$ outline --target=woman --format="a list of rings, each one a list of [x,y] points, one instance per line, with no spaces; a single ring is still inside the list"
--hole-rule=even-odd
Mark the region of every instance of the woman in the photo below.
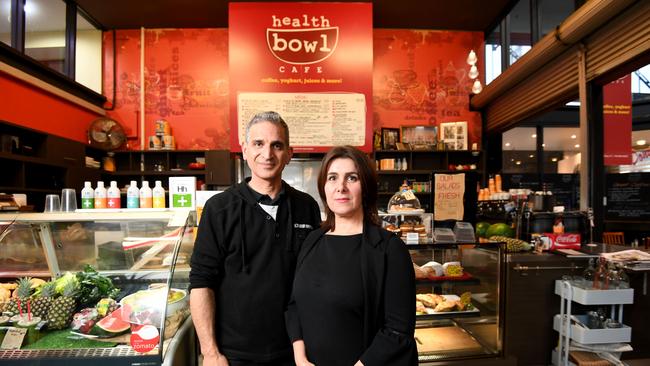
[[[298,259],[292,298],[286,314],[288,332],[293,344],[296,366],[314,365],[323,366],[342,366],[417,365],[417,350],[414,342],[415,304],[414,274],[409,253],[401,239],[380,227],[376,204],[377,196],[377,180],[374,166],[365,154],[350,146],[334,147],[324,158],[318,179],[319,194],[324,204],[327,217],[321,228],[309,234],[302,246]]]

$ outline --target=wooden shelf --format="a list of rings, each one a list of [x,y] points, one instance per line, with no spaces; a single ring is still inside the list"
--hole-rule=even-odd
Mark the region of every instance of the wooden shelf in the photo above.
[[[207,171],[203,170],[188,170],[176,171],[169,170],[165,171],[119,171],[108,173],[115,176],[141,176],[145,175],[150,176],[170,176],[177,175],[182,176],[205,175]]]
[[[430,174],[434,171],[432,170],[378,170],[377,173],[381,175],[397,175],[416,174]]]
[[[65,168],[65,166],[61,164],[57,164],[43,158],[28,156],[23,155],[4,152],[0,152],[0,158],[3,159],[18,161],[28,163],[43,165],[51,166],[56,167]]]
[[[0,186],[0,192],[4,192],[7,193],[12,191],[14,192],[37,193],[55,194],[59,194],[61,193],[61,189],[53,189],[31,188],[19,187],[5,186]]]

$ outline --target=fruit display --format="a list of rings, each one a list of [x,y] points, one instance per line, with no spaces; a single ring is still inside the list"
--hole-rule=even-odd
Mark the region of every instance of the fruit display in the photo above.
[[[86,308],[75,314],[74,313],[70,328],[74,331],[85,334],[88,334],[95,324],[99,316],[96,308]]]
[[[130,323],[122,319],[121,308],[110,313],[102,319],[95,323],[90,330],[89,333],[101,337],[114,337],[125,333],[129,331],[130,327]]]
[[[119,305],[114,299],[110,298],[103,298],[97,303],[96,307],[99,317],[103,317],[110,313],[111,313],[116,310],[119,306]]]
[[[63,290],[63,294],[59,297],[53,300],[47,316],[49,329],[62,329],[68,326],[70,322],[76,306],[76,297],[79,291],[78,284],[74,282],[68,282]]]
[[[487,236],[487,231],[490,226],[491,225],[487,222],[483,222],[478,222],[476,225],[476,236],[480,238],[486,238]]]
[[[486,237],[489,238],[493,236],[500,236],[509,237],[511,238],[515,236],[515,231],[508,225],[504,223],[498,223],[490,225],[486,231]]]
[[[506,242],[506,247],[508,252],[518,252],[531,250],[532,248],[530,244],[522,240],[517,239],[503,236],[496,235],[488,238],[493,241]]]

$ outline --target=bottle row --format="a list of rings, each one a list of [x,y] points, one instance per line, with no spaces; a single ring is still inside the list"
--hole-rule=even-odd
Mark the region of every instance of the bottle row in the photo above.
[[[111,181],[108,190],[104,185],[104,181],[98,181],[95,189],[92,188],[91,182],[86,181],[81,192],[81,203],[82,209],[88,209],[113,208],[117,209],[122,208],[121,195],[121,191],[118,187],[116,181]],[[133,180],[126,187],[126,208],[166,208],[165,195],[165,191],[160,180],[155,182],[153,189],[149,187],[149,181],[142,181],[142,187],[138,188],[137,182]]]

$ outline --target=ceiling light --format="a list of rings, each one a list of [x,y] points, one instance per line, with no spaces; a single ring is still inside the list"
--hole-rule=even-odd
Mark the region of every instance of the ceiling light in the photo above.
[[[545,147],[546,146],[544,142],[542,145],[542,147]]]
[[[532,138],[537,138],[537,135],[536,134],[532,134],[531,137]]]
[[[505,145],[506,147],[510,147],[512,145],[508,142],[506,142]]]
[[[534,154],[530,154],[529,157],[530,158],[534,158]]]
[[[473,85],[472,88],[472,92],[475,94],[479,94],[482,90],[482,86],[480,80],[476,79],[478,80],[475,80]]]
[[[471,50],[468,55],[467,60],[466,60],[468,64],[473,66],[476,64],[477,60],[477,56],[473,49]]]
[[[577,137],[577,135],[573,134],[571,135],[571,139],[576,139]]]
[[[558,160],[559,159],[555,157],[550,160],[553,162],[557,162]]]
[[[521,161],[516,161],[515,165],[516,164],[517,165],[521,165]]]
[[[636,145],[641,146],[642,146],[646,144],[646,140],[642,139],[636,141]]]
[[[472,65],[468,73],[469,78],[471,79],[475,79],[478,77],[479,73],[477,68],[476,65]]]
[[[579,148],[580,146],[580,144],[575,144],[574,146],[575,148]]]

